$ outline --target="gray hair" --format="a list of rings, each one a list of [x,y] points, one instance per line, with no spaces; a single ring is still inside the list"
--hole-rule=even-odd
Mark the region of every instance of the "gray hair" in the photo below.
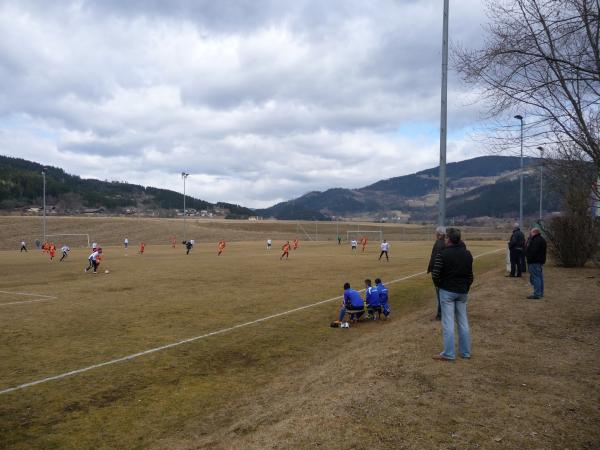
[[[446,227],[442,226],[438,226],[435,231],[436,231],[437,234],[441,235],[445,235],[446,231]]]

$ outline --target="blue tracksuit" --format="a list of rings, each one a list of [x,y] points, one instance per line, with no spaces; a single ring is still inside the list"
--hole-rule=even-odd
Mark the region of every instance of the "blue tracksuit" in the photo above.
[[[350,288],[344,291],[344,302],[341,308],[340,307],[339,320],[342,321],[346,313],[346,309],[355,310],[363,310],[362,312],[356,313],[356,319],[360,318],[364,311],[364,303],[359,293],[355,290]],[[355,313],[350,315],[351,320],[354,319]]]
[[[366,300],[368,307],[377,307],[381,306],[380,298],[380,294],[377,288],[375,287],[367,287],[365,297],[366,295]]]
[[[383,283],[376,284],[376,288],[379,293],[379,297],[380,303],[383,309],[384,314],[386,317],[390,314],[391,310],[388,301],[388,290]]]

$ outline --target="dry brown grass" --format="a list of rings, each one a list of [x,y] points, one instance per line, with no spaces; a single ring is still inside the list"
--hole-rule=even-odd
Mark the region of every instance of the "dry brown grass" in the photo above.
[[[600,371],[598,359],[600,312],[597,271],[548,270],[546,300],[531,303],[522,298],[529,292],[524,280],[501,278],[502,253],[478,259],[470,309],[473,332],[473,359],[452,364],[436,363],[429,358],[440,348],[439,323],[430,321],[433,310],[432,289],[426,276],[391,285],[392,320],[365,323],[349,330],[329,329],[328,324],[336,314],[337,301],[139,358],[0,396],[0,449],[53,448],[339,448],[597,448],[600,441],[598,384]],[[373,245],[366,254],[351,255],[347,246],[304,242],[288,261],[279,261],[277,244],[270,254],[259,242],[230,242],[223,257],[216,257],[216,244],[202,244],[186,257],[182,248],[149,245],[143,257],[132,248],[126,257],[121,247],[107,248],[103,266],[111,269],[111,274],[83,274],[86,252],[76,248],[66,263],[49,262],[38,253],[0,252],[0,290],[52,294],[59,299],[47,302],[0,307],[0,390],[12,386],[237,324],[338,295],[345,280],[358,287],[363,278],[380,276],[386,281],[424,270],[431,243],[392,242],[391,263],[379,262]],[[468,242],[474,255],[504,246],[502,242]],[[15,296],[0,294],[0,304],[20,299]]]
[[[106,247],[101,269],[109,267],[111,274],[83,274],[86,252],[77,248],[65,263],[50,262],[38,253],[0,252],[1,290],[56,295],[59,299],[47,302],[1,307],[0,326],[0,388],[6,388],[244,322],[338,295],[345,280],[359,286],[365,276],[391,279],[423,270],[429,245],[418,243],[393,243],[391,263],[377,262],[377,251],[371,246],[366,254],[351,255],[346,245],[302,243],[289,261],[279,261],[278,250],[267,252],[261,242],[230,243],[222,257],[216,257],[216,248],[201,245],[186,257],[181,247],[174,250],[166,246],[149,246],[142,257],[132,249],[126,257],[121,247]],[[214,432],[235,416],[225,412],[228,405],[270,384],[276,375],[292,367],[309,367],[334,357],[348,336],[334,332],[326,326],[335,315],[337,301],[315,308],[144,357],[3,395],[0,404],[0,448],[143,448],[192,429],[199,423]],[[396,318],[419,303],[429,284],[415,281],[391,289]],[[395,322],[365,325],[363,333],[372,333]],[[494,248],[498,243],[473,243],[475,253]],[[19,300],[18,296],[0,294],[0,304]]]

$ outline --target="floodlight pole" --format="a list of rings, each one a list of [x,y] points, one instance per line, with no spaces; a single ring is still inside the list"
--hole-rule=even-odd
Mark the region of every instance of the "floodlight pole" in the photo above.
[[[43,241],[41,242],[46,242],[46,167],[42,167],[43,187]]]
[[[444,0],[443,25],[442,58],[441,102],[440,133],[440,152],[439,175],[439,189],[438,212],[438,225],[444,226],[446,219],[446,154],[447,132],[447,86],[448,64],[448,29],[449,7],[449,0]]]
[[[540,188],[539,209],[539,218],[540,222],[542,220],[543,206],[543,164],[544,150],[541,146],[537,148],[540,152]]]
[[[186,208],[186,180],[189,175],[188,173],[182,172],[181,174],[183,181],[183,240],[187,242],[186,231],[186,217],[187,213]]]
[[[520,190],[519,213],[519,224],[522,228],[524,226],[523,221],[523,117],[520,115],[515,115],[514,118],[520,121]]]

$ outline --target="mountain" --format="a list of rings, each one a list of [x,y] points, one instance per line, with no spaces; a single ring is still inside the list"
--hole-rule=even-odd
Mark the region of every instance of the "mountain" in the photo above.
[[[295,215],[295,211],[316,211],[327,216],[387,218],[401,217],[413,220],[431,220],[435,218],[437,209],[438,167],[408,175],[386,179],[358,189],[333,188],[322,192],[314,191],[293,200],[281,203],[263,210],[257,210],[257,214],[288,219],[300,219]],[[520,157],[484,156],[447,165],[447,213],[449,217],[460,217],[469,218],[485,216],[500,217],[517,215],[518,204]],[[538,189],[537,160],[532,158],[524,158],[524,212],[533,214],[538,211]],[[549,191],[545,201],[545,209],[559,210],[558,197]]]
[[[182,208],[182,194],[171,190],[142,186],[123,182],[83,179],[77,176],[68,174],[59,168],[46,166],[46,204],[58,213],[74,213],[92,209],[96,211],[104,211],[114,213],[126,213],[134,211],[138,213],[168,216],[175,215],[176,211]],[[42,171],[45,166],[24,159],[0,156],[0,210],[10,210],[42,205],[43,188]],[[214,204],[186,195],[186,209],[193,210],[219,211],[233,218],[247,217],[255,214],[253,210],[237,205],[221,202]]]

